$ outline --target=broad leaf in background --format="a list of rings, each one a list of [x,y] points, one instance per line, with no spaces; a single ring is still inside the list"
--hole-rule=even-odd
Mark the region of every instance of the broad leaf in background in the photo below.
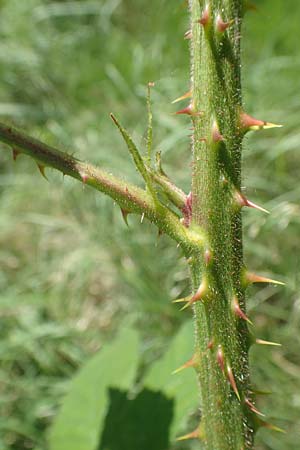
[[[189,320],[181,329],[171,343],[169,348],[162,358],[157,361],[151,368],[144,381],[144,387],[155,391],[160,390],[168,397],[174,399],[173,421],[170,430],[170,437],[172,441],[182,430],[186,424],[189,413],[193,412],[199,408],[199,400],[195,392],[197,392],[197,382],[194,370],[188,369],[183,370],[176,374],[171,373],[192,357],[194,347],[193,336],[193,324]]]
[[[116,339],[97,353],[82,369],[74,379],[72,388],[64,401],[60,412],[52,428],[50,435],[50,450],[95,450],[98,445],[109,403],[109,388],[115,386],[126,390],[131,387],[136,374],[138,361],[138,334],[133,330],[123,329]]]
[[[109,390],[110,398],[110,405],[106,419],[99,450],[165,450],[169,449],[169,430],[173,415],[173,410],[174,400],[168,398],[161,392],[155,392],[145,389],[140,392],[132,399],[128,398],[128,393],[114,388]]]

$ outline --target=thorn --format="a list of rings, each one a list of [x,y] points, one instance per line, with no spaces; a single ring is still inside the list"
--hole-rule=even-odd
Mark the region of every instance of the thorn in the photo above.
[[[266,391],[254,389],[255,390],[251,389],[253,390],[249,391],[251,393],[255,395],[256,396],[260,396],[271,395],[274,393],[271,391]]]
[[[281,347],[282,345],[282,344],[274,342],[264,340],[260,339],[257,339],[255,340],[256,344],[260,345],[275,346]]]
[[[177,438],[176,441],[180,441],[192,439],[203,439],[203,434],[201,428],[201,426],[199,426],[193,431],[192,432]]]
[[[251,325],[253,325],[252,321],[249,319],[245,313],[240,307],[238,300],[236,296],[233,297],[232,306],[233,312],[234,312],[236,316],[244,320],[250,324]]]
[[[224,138],[222,134],[220,133],[219,128],[216,122],[213,123],[212,132],[212,139],[214,143],[218,143],[219,142],[224,141]]]
[[[185,32],[184,37],[185,40],[188,40],[192,38],[192,30],[187,30],[189,31]]]
[[[268,283],[278,285],[286,285],[283,282],[275,280],[261,276],[255,274],[250,272],[247,272],[246,275],[246,281],[248,284],[257,283]]]
[[[213,348],[214,344],[214,340],[212,339],[208,342],[207,347],[207,349],[210,350]]]
[[[219,33],[224,33],[228,27],[229,29],[229,27],[234,24],[234,19],[231,20],[227,22],[224,22],[220,15],[218,15],[216,21],[216,28]]]
[[[202,25],[205,29],[210,24],[211,18],[209,5],[207,5],[204,10],[202,16],[198,21],[198,23]]]
[[[242,128],[246,131],[254,130],[254,131],[262,129],[267,129],[279,127],[282,127],[282,125],[272,123],[256,119],[253,117],[249,115],[244,112],[241,112],[240,117],[240,123]]]
[[[195,112],[192,104],[189,104],[188,106],[174,113],[177,115],[184,115],[184,114],[192,116],[200,116],[204,113],[201,111],[197,112]]]
[[[38,166],[39,171],[44,178],[48,181],[49,181],[45,173],[45,166],[37,163],[37,168]]]
[[[218,345],[217,356],[217,362],[221,369],[224,374],[225,371],[225,360],[223,350],[221,346],[222,345]]]
[[[245,206],[253,208],[263,212],[267,214],[270,214],[270,212],[264,208],[247,199],[246,198],[246,202],[247,204]]]
[[[256,414],[260,416],[265,417],[265,414],[261,413],[248,398],[245,398],[245,402],[251,411]]]
[[[230,383],[239,401],[241,400],[240,397],[240,395],[238,391],[234,376],[232,370],[230,366],[227,366],[227,376]]]
[[[172,372],[172,375],[174,375],[178,373],[187,368],[194,367],[196,367],[197,363],[197,359],[196,355],[193,355],[191,359],[189,360],[184,364]]]
[[[187,297],[174,300],[173,303],[187,302],[186,303],[186,305],[179,311],[181,311],[192,305],[194,303],[198,301],[201,301],[207,290],[207,285],[205,280],[203,280],[200,285],[198,289],[195,294],[188,296]]]
[[[83,172],[79,172],[79,174],[83,183],[86,184],[86,181],[87,183],[89,177],[88,176],[87,174]]]
[[[182,209],[183,216],[183,220],[182,222],[184,226],[189,227],[191,223],[192,217],[192,209],[193,203],[192,192],[191,192],[186,196],[186,200],[184,205]]]
[[[129,211],[123,208],[119,208],[121,209],[122,216],[125,223],[129,228],[128,219]]]
[[[270,423],[264,421],[260,419],[258,419],[258,422],[260,426],[271,430],[274,431],[279,432],[285,434],[286,434],[286,431]]]
[[[204,255],[204,260],[207,267],[210,263],[212,259],[212,252],[208,249],[206,249]]]
[[[21,152],[18,150],[14,148],[13,147],[12,152],[13,159],[15,162],[18,156]]]
[[[186,98],[191,98],[192,94],[192,93],[193,92],[189,91],[187,92],[181,96],[177,98],[173,101],[172,100],[172,104],[174,104],[183,100],[188,99]]]
[[[235,197],[236,201],[240,207],[248,207],[256,209],[263,212],[267,214],[270,214],[270,212],[264,208],[256,204],[249,200],[241,193],[237,191],[235,191]]]

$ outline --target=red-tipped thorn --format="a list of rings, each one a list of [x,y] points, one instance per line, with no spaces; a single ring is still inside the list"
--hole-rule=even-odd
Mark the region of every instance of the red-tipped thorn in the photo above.
[[[241,126],[245,131],[252,130],[257,131],[255,130],[266,129],[282,127],[282,125],[272,123],[256,119],[253,117],[249,115],[244,112],[241,112],[240,117],[240,122]]]
[[[192,439],[203,439],[203,434],[201,428],[201,426],[199,426],[193,431],[192,432],[177,438],[176,440],[179,441],[187,440]]]
[[[49,181],[45,173],[45,166],[42,165],[37,163],[37,168],[38,166],[39,171],[44,178],[48,181]]]
[[[200,111],[198,112],[195,111],[193,106],[194,105],[190,104],[188,106],[174,113],[177,115],[185,115],[196,116],[200,116],[204,113]]]
[[[127,209],[121,208],[121,211],[123,219],[126,225],[129,227],[128,220],[129,211],[125,210]]]
[[[261,276],[258,275],[250,272],[247,272],[246,275],[246,282],[250,284],[253,283],[267,283],[279,285],[285,285],[285,283],[276,280]]]
[[[265,417],[265,414],[261,413],[248,398],[245,398],[245,402],[246,404],[252,412],[260,416]]]
[[[217,355],[216,356],[217,362],[223,373],[225,372],[225,360],[223,350],[221,346],[222,345],[218,345]]]
[[[232,388],[236,395],[239,401],[241,400],[240,397],[240,395],[238,391],[234,376],[232,370],[230,366],[227,366],[227,376]]]
[[[205,294],[207,290],[207,285],[205,280],[203,280],[195,294],[191,295],[187,297],[174,300],[173,303],[186,302],[186,305],[179,311],[181,311],[187,308],[197,301],[202,301]]]
[[[203,12],[202,16],[198,21],[198,23],[202,25],[205,28],[209,25],[211,20],[210,9],[208,4]]]
[[[187,196],[185,202],[185,203],[182,209],[183,217],[183,221],[181,222],[185,225],[183,226],[189,227],[191,223],[192,217],[192,213],[193,201],[192,192],[190,192]]]
[[[214,122],[212,129],[212,139],[214,143],[218,143],[219,142],[224,141],[224,137],[222,135],[219,130],[219,128],[216,122]]]
[[[235,315],[241,319],[247,322],[251,325],[253,325],[252,321],[249,319],[245,313],[240,307],[238,300],[236,296],[234,296],[232,303],[232,308]]]
[[[224,33],[228,27],[229,28],[232,24],[233,26],[234,20],[231,20],[227,22],[224,22],[220,15],[218,15],[216,21],[216,28],[219,33]]]
[[[270,214],[270,212],[264,208],[247,199],[246,198],[246,202],[247,204],[245,206],[253,208],[263,212],[267,214]]]
[[[192,93],[193,92],[189,91],[187,92],[181,96],[177,98],[173,101],[172,100],[172,104],[174,104],[183,100],[188,99],[186,98],[191,98],[192,94]]]
[[[256,209],[263,212],[267,214],[270,214],[270,212],[264,208],[247,199],[243,194],[237,191],[235,193],[235,197],[237,204],[241,207],[248,207]]]
[[[256,344],[260,345],[275,346],[279,347],[283,345],[282,344],[270,341],[268,341],[260,339],[257,339],[255,340]]]
[[[197,359],[196,355],[193,355],[191,359],[189,360],[184,364],[172,372],[173,376],[174,375],[178,373],[187,368],[196,367],[197,363]]]
[[[13,159],[15,162],[17,158],[20,153],[21,152],[16,149],[14,148],[13,147],[12,152]]]

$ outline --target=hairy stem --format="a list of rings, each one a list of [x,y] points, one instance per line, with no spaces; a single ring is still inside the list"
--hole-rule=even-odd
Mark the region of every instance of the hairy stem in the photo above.
[[[201,285],[205,287],[200,300],[194,307],[196,330],[196,351],[201,359],[198,372],[202,395],[202,417],[201,428],[203,432],[204,448],[208,450],[239,450],[253,447],[253,415],[246,403],[250,396],[248,360],[249,337],[246,323],[235,311],[236,304],[244,313],[244,288],[241,281],[243,262],[241,219],[240,208],[235,205],[234,193],[240,191],[241,169],[241,145],[243,134],[240,123],[241,101],[240,68],[240,33],[242,2],[238,0],[190,0],[191,20],[192,97],[191,108],[194,131],[193,138],[193,221],[204,230],[206,237],[206,255],[192,260],[191,271],[195,292]]]
[[[186,254],[189,254],[192,249],[201,245],[202,237],[199,232],[195,232],[186,228],[181,224],[180,219],[175,213],[161,203],[154,200],[152,194],[136,186],[126,182],[114,176],[99,168],[81,161],[66,153],[56,149],[13,128],[0,123],[0,141],[4,142],[12,148],[15,155],[22,153],[29,155],[37,162],[40,167],[51,167],[84,183],[100,191],[109,196],[118,203],[120,207],[128,213],[134,213],[143,215],[156,225],[159,229],[167,234],[180,244]],[[145,176],[150,176],[147,172]]]

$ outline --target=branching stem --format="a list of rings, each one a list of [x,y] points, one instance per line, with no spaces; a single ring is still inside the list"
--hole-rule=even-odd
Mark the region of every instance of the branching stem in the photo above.
[[[12,127],[0,123],[0,141],[9,145],[8,149],[12,148],[16,156],[19,153],[24,153],[32,157],[39,165],[56,169],[64,174],[72,177],[100,191],[109,196],[123,209],[127,212],[143,215],[156,225],[162,231],[179,243],[186,255],[202,246],[203,241],[203,237],[200,232],[184,227],[180,221],[180,217],[163,204],[154,200],[152,195],[139,187],[124,181],[93,165],[83,162],[72,156],[48,145],[19,131]],[[147,171],[146,176],[151,180],[150,175]]]

